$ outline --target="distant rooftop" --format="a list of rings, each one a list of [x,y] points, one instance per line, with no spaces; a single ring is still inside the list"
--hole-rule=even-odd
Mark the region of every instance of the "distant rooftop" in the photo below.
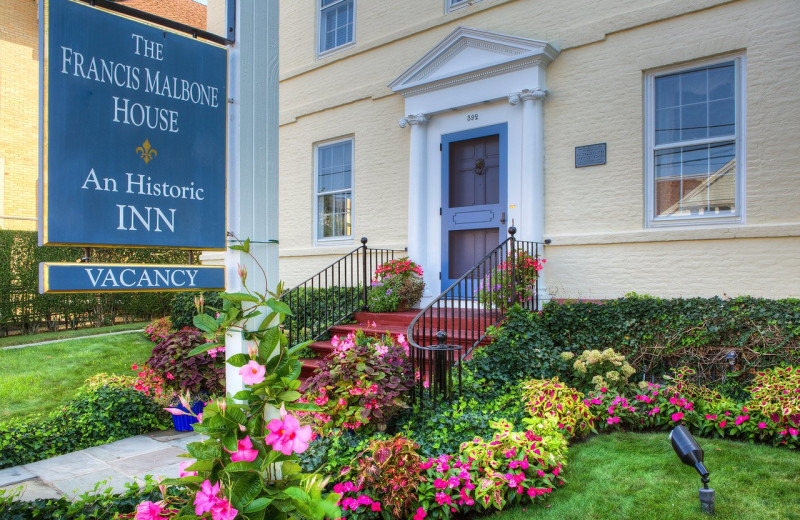
[[[193,0],[115,0],[120,4],[166,18],[200,29],[205,30],[207,25],[207,6],[199,3]]]

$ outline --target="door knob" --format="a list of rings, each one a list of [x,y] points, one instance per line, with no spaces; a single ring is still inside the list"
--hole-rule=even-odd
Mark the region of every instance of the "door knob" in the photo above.
[[[506,216],[505,212],[502,212],[501,215],[500,223],[503,224],[507,223],[506,222]]]

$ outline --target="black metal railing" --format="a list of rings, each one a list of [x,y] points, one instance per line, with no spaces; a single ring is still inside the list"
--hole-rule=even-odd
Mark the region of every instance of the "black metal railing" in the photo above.
[[[284,323],[284,329],[287,333],[290,346],[320,338],[329,328],[340,323],[348,318],[355,312],[366,308],[368,292],[371,284],[371,276],[375,269],[384,262],[394,259],[397,254],[406,252],[389,249],[375,249],[367,247],[368,238],[362,237],[360,246],[345,255],[308,279],[282,294],[280,300],[288,304],[293,315],[287,317]]]
[[[539,254],[540,242],[518,241],[515,236],[517,230],[513,226],[508,229],[510,237],[489,253],[483,259],[420,311],[408,327],[407,335],[411,350],[412,361],[416,382],[411,398],[422,407],[424,398],[436,400],[450,399],[461,390],[461,362],[476,347],[487,340],[487,330],[501,321],[512,306],[517,304],[534,312],[539,308],[538,286]]]

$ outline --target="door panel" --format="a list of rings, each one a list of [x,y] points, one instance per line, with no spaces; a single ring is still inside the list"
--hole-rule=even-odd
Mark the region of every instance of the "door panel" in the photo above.
[[[507,185],[507,126],[503,124],[442,136],[442,179],[443,183],[442,212],[442,289],[446,288],[463,275],[493,249],[505,235],[506,224],[505,220]]]

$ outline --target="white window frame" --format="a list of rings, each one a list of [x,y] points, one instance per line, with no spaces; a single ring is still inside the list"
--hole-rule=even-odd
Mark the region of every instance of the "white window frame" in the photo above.
[[[445,12],[451,12],[462,8],[467,7],[481,0],[445,0]]]
[[[745,223],[746,123],[746,58],[743,52],[651,71],[646,73],[644,94],[645,162],[645,228]],[[735,152],[736,156],[735,173],[735,212],[731,215],[714,216],[716,215],[664,217],[656,216],[655,191],[656,187],[654,154],[659,149],[707,144],[726,139],[722,138],[709,138],[669,143],[664,145],[655,146],[655,81],[657,77],[673,73],[711,66],[730,61],[734,61],[735,75]]]
[[[357,0],[340,0],[335,3],[325,7],[326,10],[340,3],[347,1],[352,1],[353,7],[353,36],[352,40],[341,45],[324,50],[321,47],[323,23],[322,18],[323,9],[322,4],[322,0],[316,0],[317,12],[317,25],[315,46],[318,60],[355,45],[356,37]]]
[[[353,240],[353,230],[355,226],[355,215],[353,210],[355,206],[355,140],[353,135],[318,142],[313,144],[314,164],[313,175],[314,177],[313,210],[312,214],[314,245],[339,245]],[[335,190],[323,193],[326,195],[349,192],[351,204],[350,215],[350,235],[345,236],[325,237],[319,237],[319,197],[324,194],[319,192],[319,150],[321,147],[338,144],[347,141],[351,142],[351,180],[349,189]]]

